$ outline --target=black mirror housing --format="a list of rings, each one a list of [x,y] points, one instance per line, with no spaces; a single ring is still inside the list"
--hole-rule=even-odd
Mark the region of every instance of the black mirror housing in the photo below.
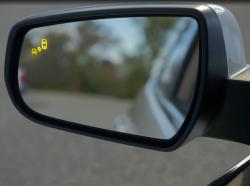
[[[82,8],[47,13],[26,18],[14,25],[10,32],[8,42],[6,53],[5,70],[5,80],[8,91],[12,101],[16,108],[25,116],[31,120],[42,125],[59,129],[79,134],[135,146],[164,151],[170,151],[175,149],[184,143],[198,136],[206,136],[233,140],[249,144],[250,140],[246,137],[246,133],[241,138],[238,132],[242,131],[244,127],[235,127],[236,125],[225,118],[229,114],[236,112],[237,101],[230,106],[230,100],[234,99],[241,94],[236,87],[241,87],[246,94],[245,96],[249,95],[250,85],[248,81],[236,80],[232,80],[229,74],[239,75],[236,73],[247,67],[244,61],[240,62],[237,67],[232,67],[228,52],[227,45],[229,45],[225,40],[225,32],[223,29],[223,13],[227,18],[228,11],[215,6],[200,4],[185,4],[148,3],[144,4],[125,4],[109,5],[100,7]],[[146,16],[144,15],[184,16],[191,17],[195,19],[198,23],[200,33],[199,38],[200,47],[199,52],[199,64],[198,79],[193,100],[189,111],[183,125],[175,136],[168,140],[156,139],[91,127],[46,116],[38,113],[29,108],[22,99],[18,86],[18,63],[22,44],[25,34],[31,29],[37,27],[82,20],[88,20],[102,18],[129,17],[130,16]],[[249,110],[247,105],[250,101],[248,100],[237,105]],[[241,126],[249,122],[249,118],[245,118],[242,122]],[[237,24],[233,21],[229,24],[237,29]],[[249,131],[249,124],[246,130]],[[229,127],[228,130],[223,127]],[[237,36],[241,39],[241,35]],[[239,116],[240,113],[234,116]]]

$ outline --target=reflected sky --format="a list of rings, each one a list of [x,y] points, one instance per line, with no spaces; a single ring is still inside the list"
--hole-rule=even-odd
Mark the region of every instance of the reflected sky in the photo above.
[[[103,26],[105,31],[109,32],[110,36],[114,38],[119,40],[119,42],[117,46],[103,48],[106,52],[104,53],[108,56],[104,56],[110,59],[114,59],[111,61],[121,61],[119,54],[121,52],[123,52],[129,55],[131,55],[135,54],[137,49],[143,42],[144,41],[142,24],[145,18],[140,17],[142,18],[121,18],[109,19],[97,20],[96,19],[95,24]],[[98,47],[94,50],[98,55],[98,52],[103,51]]]

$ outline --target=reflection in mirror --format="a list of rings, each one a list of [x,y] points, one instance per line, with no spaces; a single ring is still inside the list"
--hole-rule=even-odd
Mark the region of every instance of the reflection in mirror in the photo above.
[[[25,36],[20,56],[18,75],[19,88],[24,101],[33,110],[44,115],[90,126],[161,139],[169,139],[175,135],[182,125],[189,110],[194,94],[198,68],[199,57],[198,26],[195,19],[187,17],[162,17],[137,17],[102,19],[67,23],[36,28],[29,31]]]

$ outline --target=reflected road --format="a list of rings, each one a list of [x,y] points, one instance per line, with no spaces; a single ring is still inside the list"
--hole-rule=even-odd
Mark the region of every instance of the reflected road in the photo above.
[[[121,115],[127,114],[129,110],[131,104],[130,100],[118,99],[95,95],[79,94],[75,93],[59,92],[49,92],[34,90],[27,90],[23,95],[24,100],[30,108],[38,112],[45,115],[57,118],[75,122],[82,124],[86,124],[92,126],[114,130],[114,118]]]

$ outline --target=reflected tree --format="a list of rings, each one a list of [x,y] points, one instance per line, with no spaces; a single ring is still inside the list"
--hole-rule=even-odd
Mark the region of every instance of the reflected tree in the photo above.
[[[102,28],[93,21],[80,22],[74,25],[74,32],[67,30],[62,27],[56,30],[47,30],[42,36],[46,37],[48,41],[48,49],[34,56],[31,55],[31,50],[34,45],[34,40],[39,34],[28,34],[24,41],[20,59],[20,64],[26,67],[28,75],[29,86],[36,89],[54,90],[58,90],[79,92],[99,94],[113,96],[124,98],[132,98],[137,94],[138,90],[142,88],[149,76],[150,69],[154,59],[158,54],[164,44],[165,40],[166,34],[176,21],[176,18],[167,19],[163,17],[148,17],[143,21],[135,22],[141,29],[144,40],[141,45],[136,50],[132,56],[125,53],[120,53],[121,58],[121,62],[117,63],[101,55],[103,53],[93,53],[93,49],[97,48],[101,49],[107,47],[113,47],[118,46],[119,40],[113,38],[109,31]],[[44,27],[41,27],[41,33]]]

